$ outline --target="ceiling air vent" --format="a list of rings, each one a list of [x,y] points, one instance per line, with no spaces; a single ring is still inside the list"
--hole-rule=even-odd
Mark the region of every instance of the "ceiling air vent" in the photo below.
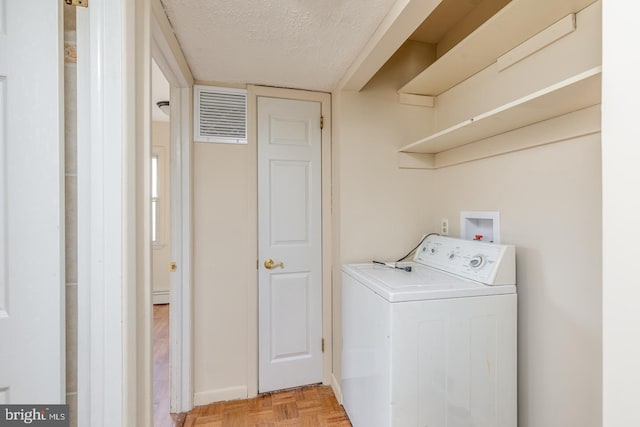
[[[194,107],[195,118],[194,141],[200,142],[247,144],[246,119],[246,90],[203,86],[195,86]]]

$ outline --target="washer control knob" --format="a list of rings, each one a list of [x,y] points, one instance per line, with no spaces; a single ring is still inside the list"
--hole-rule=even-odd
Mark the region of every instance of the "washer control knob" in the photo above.
[[[448,254],[448,258],[451,260],[453,260],[454,259],[456,255],[455,252],[451,252]]]
[[[472,257],[469,262],[470,267],[475,268],[480,268],[484,263],[484,257],[481,255],[476,255]]]

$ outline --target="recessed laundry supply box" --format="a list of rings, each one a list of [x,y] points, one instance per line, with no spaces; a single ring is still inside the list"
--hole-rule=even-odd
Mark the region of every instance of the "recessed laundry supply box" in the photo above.
[[[418,248],[413,262],[401,264],[412,267],[410,271],[373,264],[353,264],[343,266],[343,356],[342,389],[344,405],[354,427],[517,427],[517,300],[515,284],[515,249],[511,246],[462,240],[430,235]]]

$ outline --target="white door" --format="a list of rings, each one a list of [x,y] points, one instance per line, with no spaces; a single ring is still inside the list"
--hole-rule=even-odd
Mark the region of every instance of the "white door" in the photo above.
[[[259,391],[263,392],[322,382],[322,302],[321,181],[321,130],[320,126],[321,104],[316,102],[258,97],[258,175],[259,259]]]
[[[61,1],[43,0],[26,1],[0,0],[0,403],[53,404],[64,402],[64,218],[62,158],[63,154],[62,67]]]

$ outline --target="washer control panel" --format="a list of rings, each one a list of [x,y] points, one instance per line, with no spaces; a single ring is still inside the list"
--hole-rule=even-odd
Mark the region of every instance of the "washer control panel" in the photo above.
[[[417,249],[414,258],[415,262],[453,274],[489,285],[498,285],[515,284],[515,247],[511,245],[502,245],[483,242],[458,239],[443,236],[433,235],[426,238]]]

